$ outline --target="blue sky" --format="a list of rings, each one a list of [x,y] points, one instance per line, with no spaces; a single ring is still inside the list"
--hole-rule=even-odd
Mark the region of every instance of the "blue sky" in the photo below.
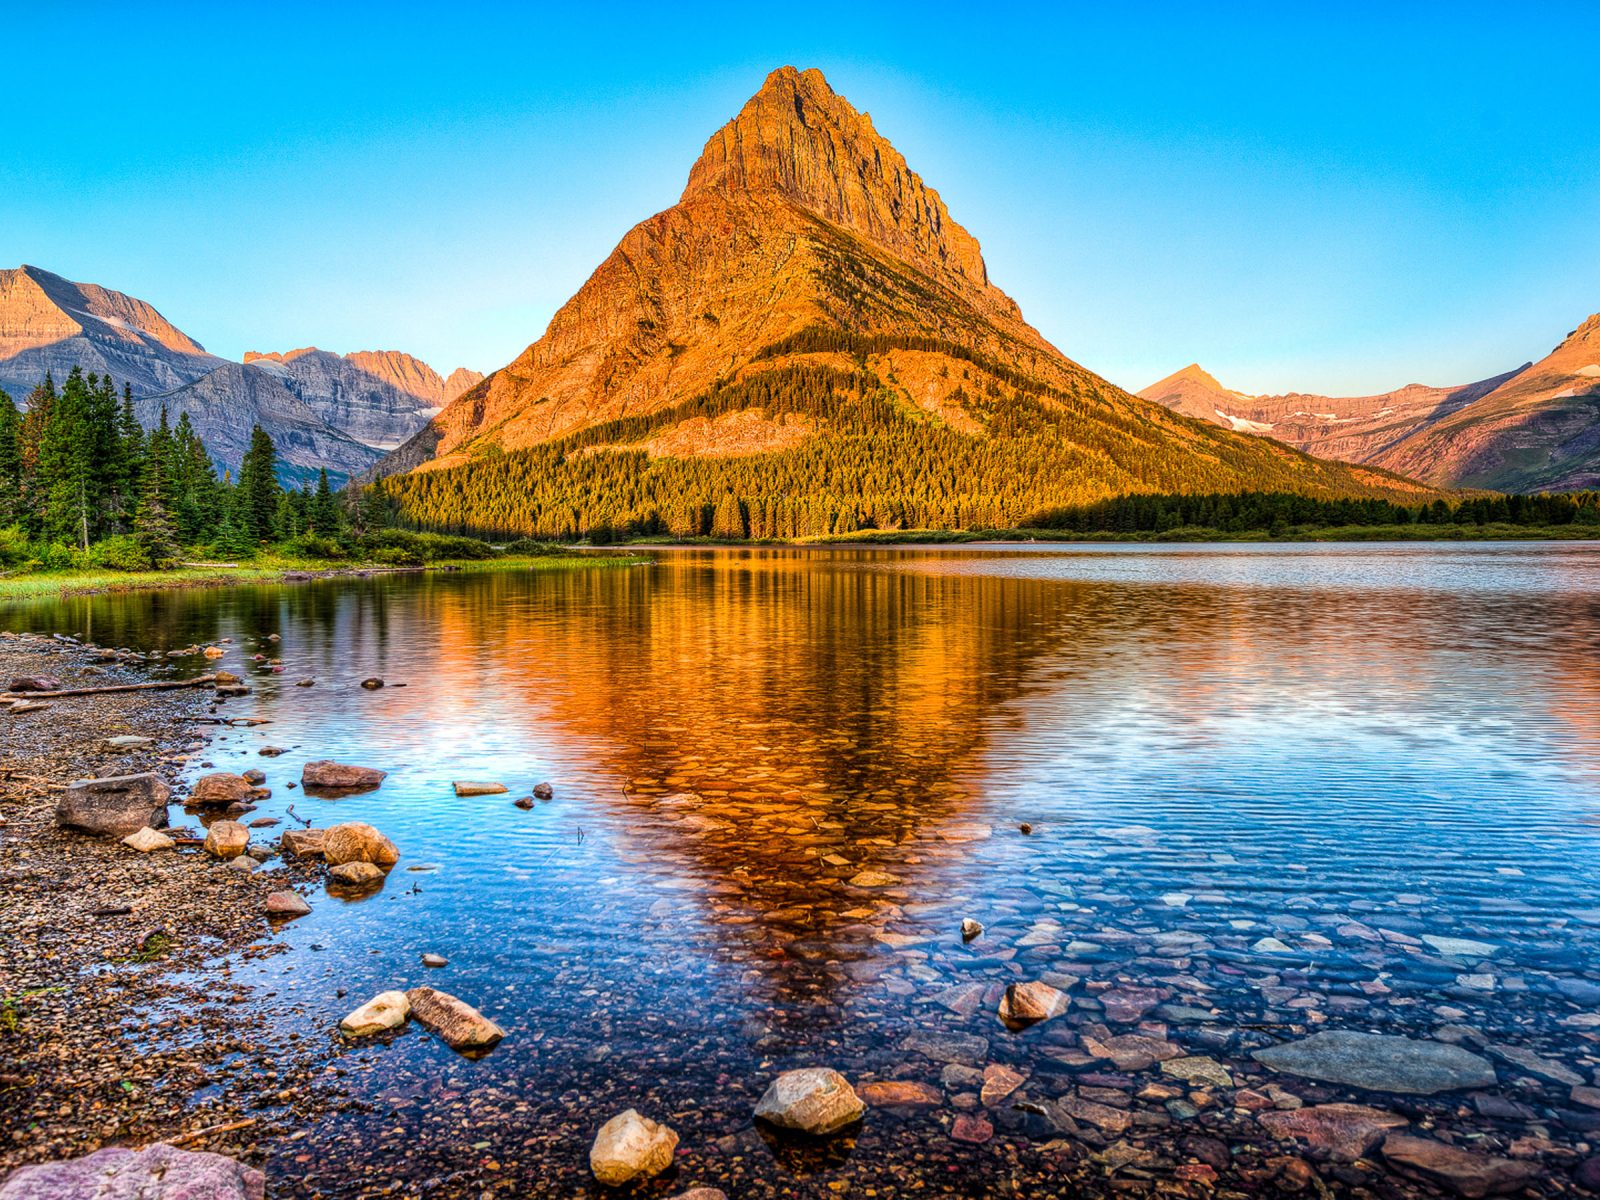
[[[139,295],[218,354],[306,346],[407,349],[441,368],[495,369],[518,354],[633,223],[673,203],[704,141],[780,63],[822,67],[837,90],[867,112],[982,243],[993,278],[1047,337],[1080,362],[1133,389],[1196,359],[1239,390],[1355,392],[1479,378],[1541,355],[1600,304],[1600,106],[1588,60],[1600,34],[1600,4],[947,5],[619,6],[589,14],[575,6],[409,5],[34,5],[1,14],[9,47],[0,158],[0,266],[26,262]]]

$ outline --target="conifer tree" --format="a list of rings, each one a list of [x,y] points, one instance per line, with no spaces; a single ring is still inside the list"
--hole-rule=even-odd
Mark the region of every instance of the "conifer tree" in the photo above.
[[[22,482],[20,434],[21,430],[21,415],[9,395],[0,389],[0,526],[9,525],[20,518]]]
[[[276,452],[271,437],[257,424],[252,430],[249,447],[241,462],[238,485],[241,501],[237,514],[240,524],[256,544],[274,536],[274,521],[278,511],[281,490],[276,477]]]
[[[316,489],[309,506],[307,514],[307,522],[310,529],[319,535],[330,537],[337,533],[340,525],[340,515],[339,508],[332,491],[326,469],[319,469]]]
[[[151,454],[146,456],[141,483],[141,498],[134,522],[134,534],[144,548],[153,565],[158,567],[176,558],[179,552],[176,539],[176,529],[166,504],[162,459],[157,455]]]

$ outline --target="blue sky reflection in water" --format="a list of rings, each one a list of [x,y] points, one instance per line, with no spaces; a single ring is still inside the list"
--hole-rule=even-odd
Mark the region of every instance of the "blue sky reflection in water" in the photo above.
[[[468,1063],[420,1031],[339,1052],[326,1084],[362,1102],[312,1127],[286,1195],[350,1186],[346,1160],[377,1143],[405,1157],[404,1173],[485,1181],[536,1173],[550,1188],[581,1186],[592,1127],[623,1106],[670,1116],[685,1140],[680,1179],[716,1178],[740,1195],[771,1195],[796,1173],[889,1187],[906,1166],[963,1187],[995,1170],[994,1149],[950,1142],[944,1130],[977,1083],[906,1040],[918,1031],[954,1038],[941,1052],[1026,1074],[1018,1098],[1057,1099],[1112,1068],[1086,1057],[1107,989],[1154,989],[1142,1025],[1189,1054],[1214,1056],[1245,1086],[1304,1085],[1252,1063],[1249,1050],[1326,1027],[1424,1035],[1457,1024],[1590,1075],[1600,929],[1600,754],[1600,549],[1589,545],[667,551],[650,565],[539,573],[498,572],[72,599],[28,610],[31,624],[159,649],[222,636],[284,657],[283,675],[251,670],[256,694],[225,709],[273,723],[219,736],[208,762],[266,769],[275,794],[257,814],[370,821],[398,841],[405,858],[380,893],[357,903],[313,895],[314,913],[281,931],[284,950],[234,967],[273,992],[262,1020],[272,1035],[326,1039],[340,1015],[382,989],[429,983],[472,1000],[511,1031],[495,1053]],[[949,1106],[908,1115],[874,1113],[847,1162],[772,1149],[748,1127],[750,1109],[775,1070],[820,1060],[860,1080],[908,1078],[943,1089]],[[1067,1017],[1013,1034],[993,1014],[1003,984],[1042,976],[1069,989]],[[283,786],[321,756],[390,769],[379,792],[320,801]],[[1501,1063],[1499,1095],[1538,1106],[1556,1143],[1583,1141],[1564,1092]],[[1448,1094],[1414,1103],[1466,1137],[1477,1129]],[[1131,1097],[1139,1121],[1186,1132],[1184,1109]],[[454,779],[504,780],[509,795],[458,799]],[[524,812],[511,802],[548,778],[557,797]],[[966,947],[954,931],[967,915],[988,931]],[[1311,1088],[1320,1098],[1367,1100],[1359,1091]],[[1016,1115],[1002,1134],[1045,1135]],[[418,965],[428,950],[450,958],[442,972]],[[370,675],[408,686],[362,691]]]

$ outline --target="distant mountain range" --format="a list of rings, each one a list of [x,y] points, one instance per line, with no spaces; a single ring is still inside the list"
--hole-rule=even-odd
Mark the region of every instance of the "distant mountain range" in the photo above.
[[[170,323],[150,304],[98,285],[75,283],[34,266],[0,271],[0,387],[20,403],[48,372],[60,383],[74,366],[130,385],[140,422],[153,428],[164,407],[174,423],[184,411],[223,469],[236,469],[257,422],[275,438],[285,481],[301,482],[325,467],[336,482],[366,469],[425,426],[436,412],[483,377],[462,367],[445,378],[417,358],[395,351],[358,352],[343,357],[310,347],[281,354],[247,353],[243,364],[221,359]]]
[[[965,526],[1015,523],[1040,509],[1133,491],[1277,489],[1327,495],[1419,495],[1425,490],[1381,472],[1317,460],[1274,443],[1222,430],[1135,398],[1069,359],[1024,321],[1017,304],[991,281],[978,243],[863,113],[835,93],[819,71],[775,70],[734,119],[708,140],[677,205],[636,225],[521,356],[457,399],[380,466],[399,502],[420,521],[497,531],[560,534],[606,529],[785,536],[875,525]]]
[[[1476,382],[1444,388],[1414,384],[1373,396],[1337,397],[1306,393],[1255,396],[1228,389],[1195,363],[1142,390],[1139,395],[1181,413],[1233,429],[1274,438],[1317,456],[1373,465],[1437,485],[1524,492],[1600,487],[1600,313],[1573,330],[1546,358]]]

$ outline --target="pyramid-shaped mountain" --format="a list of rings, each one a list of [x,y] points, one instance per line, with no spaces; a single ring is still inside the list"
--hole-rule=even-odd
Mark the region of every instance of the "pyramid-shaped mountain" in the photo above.
[[[834,93],[820,72],[784,67],[707,144],[677,205],[637,225],[519,358],[461,396],[380,467],[392,493],[415,519],[487,532],[567,534],[608,527],[635,532],[745,532],[753,536],[788,536],[864,526],[957,526],[1014,524],[1040,509],[1134,491],[1288,490],[1325,495],[1416,494],[1411,485],[1386,473],[1314,460],[1279,444],[1216,428],[1132,396],[1069,360],[1024,321],[1015,302],[991,282],[978,243],[862,112]]]

